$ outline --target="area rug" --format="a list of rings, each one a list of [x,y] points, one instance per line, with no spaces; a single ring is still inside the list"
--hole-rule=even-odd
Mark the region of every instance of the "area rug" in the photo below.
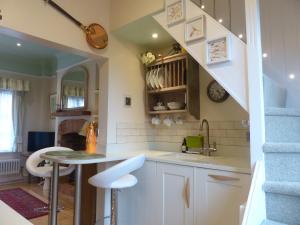
[[[37,209],[48,206],[47,204],[20,188],[13,188],[15,189],[0,190],[0,199],[28,220],[31,219],[47,215],[49,213],[45,212],[41,212],[35,209]]]

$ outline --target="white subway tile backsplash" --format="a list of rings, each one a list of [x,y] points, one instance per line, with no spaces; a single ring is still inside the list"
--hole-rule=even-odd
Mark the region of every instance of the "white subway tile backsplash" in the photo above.
[[[117,143],[121,144],[126,143],[139,143],[143,142],[154,143],[174,144],[180,146],[185,136],[188,136],[202,134],[204,137],[206,134],[206,130],[200,130],[200,121],[185,121],[183,125],[177,125],[175,124],[170,127],[167,127],[161,124],[161,125],[154,126],[149,121],[144,123],[125,123],[121,122],[117,124]],[[249,154],[249,143],[247,139],[247,134],[250,130],[242,125],[242,121],[209,121],[210,129],[210,143],[217,142],[218,152],[222,153],[226,153],[230,154],[239,151],[244,151],[237,154]]]

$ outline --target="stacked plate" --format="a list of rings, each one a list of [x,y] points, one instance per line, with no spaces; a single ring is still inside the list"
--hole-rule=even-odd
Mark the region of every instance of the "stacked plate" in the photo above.
[[[164,88],[165,85],[164,72],[163,68],[159,67],[158,68],[152,69],[147,72],[146,77],[146,84],[149,89],[159,89]]]

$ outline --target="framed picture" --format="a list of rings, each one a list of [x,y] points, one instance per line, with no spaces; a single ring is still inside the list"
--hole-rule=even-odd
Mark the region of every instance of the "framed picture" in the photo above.
[[[208,65],[222,63],[227,62],[231,60],[230,51],[230,36],[227,36],[223,37],[207,41],[207,63]]]
[[[57,104],[56,102],[57,98],[57,94],[55,93],[51,94],[50,94],[49,98],[50,114],[50,118],[52,119],[56,118],[55,117],[51,115],[56,112],[56,108]]]
[[[166,6],[167,22],[168,26],[171,26],[179,23],[185,20],[185,0],[179,0],[167,5]]]
[[[186,22],[185,27],[185,40],[186,42],[190,42],[198,40],[205,38],[206,34],[205,21],[205,17],[206,16],[202,15],[201,16],[194,18]]]

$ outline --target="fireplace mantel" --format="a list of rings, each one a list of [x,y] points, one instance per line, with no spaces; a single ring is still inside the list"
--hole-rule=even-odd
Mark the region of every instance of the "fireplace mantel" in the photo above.
[[[58,111],[54,113],[52,113],[52,116],[57,117],[65,117],[82,116],[89,116],[91,115],[91,111],[79,110],[67,110],[63,111]]]

